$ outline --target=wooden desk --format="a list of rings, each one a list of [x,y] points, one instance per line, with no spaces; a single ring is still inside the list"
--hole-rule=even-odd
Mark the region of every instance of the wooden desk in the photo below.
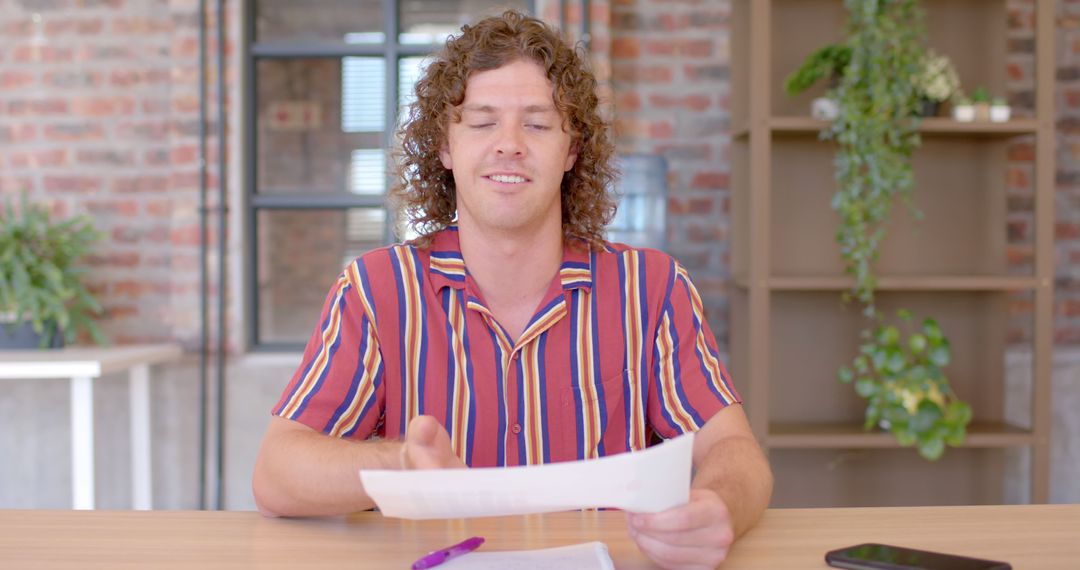
[[[227,569],[236,568],[294,569],[299,568],[405,568],[424,553],[476,534],[486,537],[485,550],[544,548],[594,540],[606,542],[618,569],[652,568],[626,535],[622,512],[573,512],[521,517],[422,522],[387,519],[371,512],[338,519],[306,520],[265,519],[254,512],[0,511],[0,568],[78,569],[171,568]],[[744,570],[826,568],[822,556],[828,550],[870,540],[1008,561],[1018,570],[1074,570],[1080,566],[1080,505],[770,510],[761,524],[739,541],[723,568]]]
[[[163,344],[107,347],[83,347],[52,350],[24,350],[0,351],[0,380],[45,379],[66,378],[70,380],[71,401],[72,473],[73,508],[93,510],[95,501],[93,404],[93,381],[106,374],[129,371],[129,396],[132,457],[132,488],[134,509],[151,509],[152,501],[151,470],[151,415],[149,377],[149,365],[178,359],[183,351],[179,345]]]

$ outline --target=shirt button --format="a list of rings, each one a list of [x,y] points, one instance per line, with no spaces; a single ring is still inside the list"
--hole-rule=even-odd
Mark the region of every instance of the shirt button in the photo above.
[[[520,353],[521,352],[514,352],[512,355],[512,360],[518,360]]]
[[[511,428],[512,433],[516,435],[521,433],[521,427],[519,424],[515,423]]]

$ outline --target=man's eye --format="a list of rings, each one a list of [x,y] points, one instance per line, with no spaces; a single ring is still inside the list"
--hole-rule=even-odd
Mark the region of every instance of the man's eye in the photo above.
[[[546,125],[538,124],[527,124],[526,127],[532,129],[536,130],[545,131],[550,129],[550,126]]]
[[[473,124],[469,125],[471,129],[472,128],[475,129],[480,129],[489,127],[493,125],[493,123],[476,123],[478,124]]]

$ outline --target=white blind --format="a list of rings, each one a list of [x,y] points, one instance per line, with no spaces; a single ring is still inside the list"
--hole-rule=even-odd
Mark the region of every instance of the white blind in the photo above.
[[[385,87],[386,64],[384,58],[356,57],[344,57],[342,63],[342,130],[347,133],[362,132],[379,132],[385,129]]]

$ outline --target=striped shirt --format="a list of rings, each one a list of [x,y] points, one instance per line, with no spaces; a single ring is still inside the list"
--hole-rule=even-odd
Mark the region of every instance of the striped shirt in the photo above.
[[[610,243],[600,252],[566,246],[561,266],[533,317],[515,342],[496,321],[464,264],[455,227],[438,232],[427,249],[398,244],[369,252],[348,265],[330,291],[300,365],[272,412],[332,436],[358,440],[376,436],[401,440],[410,419],[421,414],[433,415],[447,428],[455,453],[471,466],[525,465],[590,458],[645,448],[653,433],[667,439],[700,428],[717,411],[739,399],[719,358],[715,339],[704,318],[701,301],[684,268],[663,252]]]

